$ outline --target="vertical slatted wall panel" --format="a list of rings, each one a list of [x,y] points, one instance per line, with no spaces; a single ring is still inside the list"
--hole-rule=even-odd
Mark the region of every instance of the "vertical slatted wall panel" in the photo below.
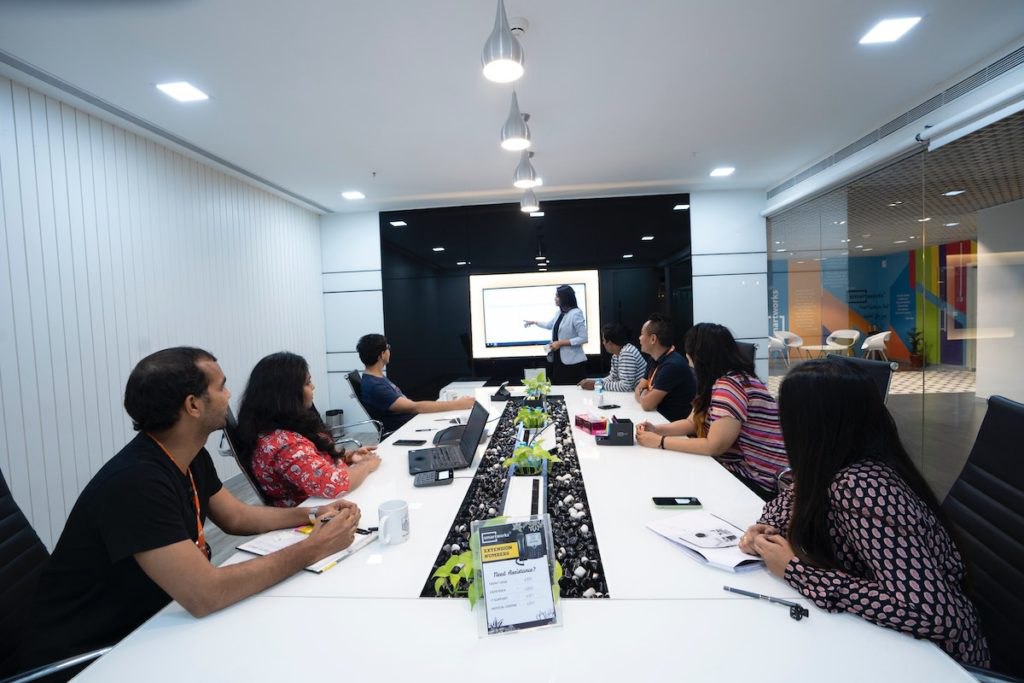
[[[205,347],[220,358],[237,406],[251,367],[265,354],[288,349],[308,358],[315,381],[327,390],[319,222],[317,215],[137,135],[0,76],[0,462],[14,495],[48,546],[53,547],[77,496],[92,475],[134,435],[121,404],[125,382],[134,364],[147,353],[169,346],[184,344]],[[234,465],[214,455],[222,477],[235,473]]]

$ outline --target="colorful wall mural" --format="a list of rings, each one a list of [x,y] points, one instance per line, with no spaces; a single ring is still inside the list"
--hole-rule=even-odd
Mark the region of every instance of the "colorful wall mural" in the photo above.
[[[846,258],[773,260],[769,262],[769,301],[770,333],[785,329],[802,336],[806,345],[822,344],[833,330],[851,328],[859,329],[862,335],[856,346],[858,352],[865,336],[886,330],[894,332],[888,344],[887,355],[894,360],[909,361],[910,331],[915,328],[924,330],[925,362],[960,365],[965,362],[964,341],[949,338],[949,330],[966,328],[969,296],[967,271],[974,259],[963,257],[976,254],[976,242],[964,241],[878,256],[859,256]]]

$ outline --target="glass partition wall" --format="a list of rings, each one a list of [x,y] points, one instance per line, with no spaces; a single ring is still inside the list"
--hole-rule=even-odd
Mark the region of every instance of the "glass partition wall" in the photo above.
[[[1024,373],[1017,367],[1024,357],[1024,113],[1018,113],[932,151],[922,150],[768,220],[769,282],[770,387],[775,391],[789,366],[830,352],[889,359],[898,364],[887,403],[910,453],[940,498],[950,489],[970,451],[991,394],[1024,402]]]

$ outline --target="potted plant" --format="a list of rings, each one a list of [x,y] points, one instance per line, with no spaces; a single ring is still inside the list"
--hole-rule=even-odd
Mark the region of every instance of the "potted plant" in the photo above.
[[[516,466],[515,474],[526,476],[535,476],[541,472],[543,460],[553,464],[562,461],[543,447],[540,442],[518,446],[513,452],[513,456],[502,462],[502,467]]]
[[[910,363],[912,368],[924,368],[924,333],[915,327],[909,330],[908,334],[908,338],[910,345]]]
[[[514,424],[519,425],[518,441],[524,443],[530,443],[537,434],[547,425],[548,417],[542,408],[533,408],[526,406],[522,406],[519,410],[514,420]]]
[[[439,596],[445,594],[468,597],[472,608],[480,595],[479,586],[474,583],[475,570],[472,550],[467,550],[456,555],[452,555],[445,564],[440,567],[433,573],[435,594]]]
[[[522,384],[526,387],[527,398],[524,404],[539,407],[543,407],[545,397],[550,393],[551,387],[551,383],[547,378],[545,372],[541,371],[535,377],[522,379]]]

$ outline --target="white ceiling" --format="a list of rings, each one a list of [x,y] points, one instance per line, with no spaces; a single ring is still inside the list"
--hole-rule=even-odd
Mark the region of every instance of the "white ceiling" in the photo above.
[[[516,200],[511,178],[518,156],[498,147],[499,130],[507,114],[511,88],[484,80],[478,58],[493,21],[495,0],[289,0],[5,0],[0,7],[0,49],[282,187],[334,211],[394,209]],[[539,198],[771,187],[1019,45],[1024,38],[1024,2],[1013,0],[673,0],[507,0],[509,15],[528,17],[531,29],[523,38],[527,72],[518,87],[522,109],[531,114],[538,170],[546,181]],[[922,22],[896,44],[860,46],[857,41],[878,19],[922,14]],[[211,95],[208,102],[181,105],[154,89],[154,83],[187,79]],[[717,164],[738,167],[733,178],[711,179],[707,174]],[[338,195],[344,189],[361,189],[368,199],[350,203]]]

